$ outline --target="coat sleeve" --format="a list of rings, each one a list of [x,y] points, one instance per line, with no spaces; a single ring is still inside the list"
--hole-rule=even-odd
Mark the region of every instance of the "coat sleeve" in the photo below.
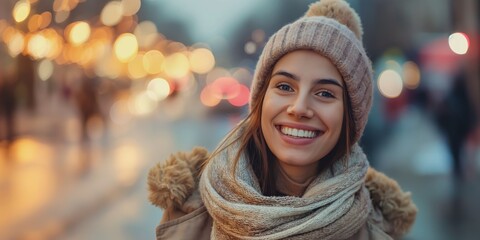
[[[402,190],[396,181],[382,173],[370,168],[367,173],[365,184],[370,193],[373,209],[370,215],[369,220],[372,229],[378,229],[386,233],[396,239],[401,237],[408,233],[414,223],[416,217],[417,209],[411,198],[411,194]]]
[[[186,214],[179,217],[160,224],[156,229],[156,239],[176,239],[183,239],[187,240],[194,239],[204,240],[210,239],[213,221],[208,212],[204,206],[203,206],[190,213]]]

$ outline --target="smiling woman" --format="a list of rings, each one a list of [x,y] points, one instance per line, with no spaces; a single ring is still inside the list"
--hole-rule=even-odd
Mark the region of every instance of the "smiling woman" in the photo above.
[[[317,170],[320,162],[334,147],[338,142],[342,128],[344,115],[342,77],[330,60],[313,51],[305,50],[299,50],[288,53],[276,63],[263,101],[261,127],[267,145],[277,159],[279,165],[290,177],[298,182],[305,183],[307,179],[313,180],[313,176],[317,174]]]
[[[372,65],[363,48],[361,22],[355,11],[344,0],[323,0],[311,5],[305,16],[281,28],[268,40],[258,61],[251,89],[249,114],[219,145],[215,151],[209,155],[205,149],[198,148],[190,153],[179,153],[154,167],[149,174],[150,201],[165,210],[160,226],[156,229],[157,239],[387,239],[392,239],[406,234],[414,222],[417,210],[408,193],[403,192],[395,181],[369,167],[367,158],[358,144],[366,124],[372,101]]]

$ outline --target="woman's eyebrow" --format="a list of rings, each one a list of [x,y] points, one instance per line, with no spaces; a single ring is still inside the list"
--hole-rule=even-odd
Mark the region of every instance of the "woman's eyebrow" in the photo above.
[[[333,79],[319,79],[314,81],[316,82],[314,83],[319,84],[330,84],[335,85],[343,89],[343,87],[337,80]]]
[[[318,79],[314,81],[316,85],[317,84],[330,84],[338,86],[343,89],[343,87],[341,83],[338,80],[326,78],[324,79]],[[272,76],[272,77],[278,75],[284,76],[291,79],[298,81],[299,81],[299,77],[294,74],[284,71],[276,71]]]
[[[279,71],[275,72],[273,75],[272,73],[272,77],[278,75],[284,76],[298,81],[299,80],[298,76],[295,75],[291,73],[284,71]]]

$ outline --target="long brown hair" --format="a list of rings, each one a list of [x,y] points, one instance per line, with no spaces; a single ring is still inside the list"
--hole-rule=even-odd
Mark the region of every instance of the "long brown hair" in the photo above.
[[[232,174],[235,174],[236,168],[239,160],[242,153],[245,153],[257,178],[263,194],[267,196],[271,196],[276,194],[275,180],[274,175],[272,170],[274,165],[274,156],[266,144],[261,127],[261,117],[263,101],[269,84],[268,80],[261,88],[258,95],[261,96],[259,100],[252,103],[250,111],[244,120],[239,123],[236,127],[232,129],[216,150],[211,154],[209,159],[204,163],[206,164],[219,153],[229,146],[238,141],[239,147],[234,159],[234,166]],[[355,125],[351,111],[351,106],[349,96],[345,89],[343,92],[343,109],[344,113],[341,133],[338,141],[334,148],[325,156],[319,162],[318,170],[319,172],[329,168],[335,161],[339,160],[344,156],[350,154],[350,148],[353,143]],[[240,135],[238,133],[241,128]]]

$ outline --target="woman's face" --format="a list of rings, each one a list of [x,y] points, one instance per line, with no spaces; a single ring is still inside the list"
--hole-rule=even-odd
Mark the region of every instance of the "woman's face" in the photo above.
[[[314,174],[319,161],[333,149],[337,142],[341,133],[344,113],[343,104],[343,97],[344,85],[341,75],[330,60],[312,51],[304,50],[298,50],[285,55],[275,64],[262,106],[261,119],[261,128],[266,142],[269,148],[276,157],[281,167],[288,172],[294,171],[298,174],[305,173]]]

